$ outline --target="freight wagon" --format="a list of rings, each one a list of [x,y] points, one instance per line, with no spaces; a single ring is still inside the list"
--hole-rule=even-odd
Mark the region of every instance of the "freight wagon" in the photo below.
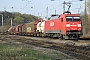
[[[40,21],[41,23],[42,18],[39,18],[39,19],[33,22],[22,24],[16,25],[18,26],[13,26],[9,28],[8,33],[10,34],[23,35],[27,35],[36,36],[40,36],[40,31],[39,33],[37,29],[37,25]]]

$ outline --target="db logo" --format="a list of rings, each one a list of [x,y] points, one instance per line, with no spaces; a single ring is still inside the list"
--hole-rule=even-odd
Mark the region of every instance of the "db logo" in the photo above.
[[[54,22],[50,22],[50,26],[54,26]]]

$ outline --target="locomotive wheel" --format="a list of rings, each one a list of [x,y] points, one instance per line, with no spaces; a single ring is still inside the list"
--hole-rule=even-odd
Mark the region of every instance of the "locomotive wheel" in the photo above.
[[[63,39],[63,35],[60,35],[61,36],[57,38],[62,39]]]

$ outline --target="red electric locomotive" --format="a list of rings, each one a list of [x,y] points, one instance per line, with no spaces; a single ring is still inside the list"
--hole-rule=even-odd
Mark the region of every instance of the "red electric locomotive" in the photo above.
[[[66,38],[79,38],[82,34],[82,22],[80,16],[80,14],[71,14],[71,12],[67,12],[61,15],[53,15],[49,18],[50,19],[46,21],[45,24],[45,35],[47,36],[54,37],[63,38],[61,39]]]

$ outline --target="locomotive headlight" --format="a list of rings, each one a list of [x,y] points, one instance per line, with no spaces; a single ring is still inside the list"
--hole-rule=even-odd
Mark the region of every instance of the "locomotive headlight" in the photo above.
[[[67,28],[67,31],[70,31],[70,28]]]
[[[70,27],[70,24],[66,24],[66,27]]]
[[[78,28],[79,32],[81,29],[82,28]]]
[[[81,24],[78,24],[78,27],[81,27]]]

